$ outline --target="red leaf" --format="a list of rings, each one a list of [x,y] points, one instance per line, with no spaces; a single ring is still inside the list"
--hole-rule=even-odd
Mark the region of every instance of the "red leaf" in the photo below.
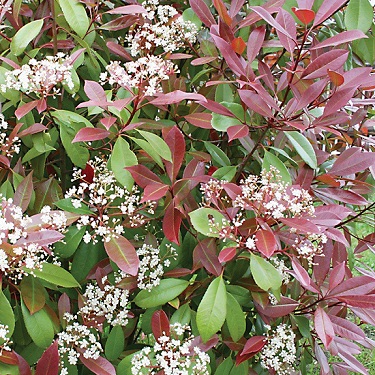
[[[332,323],[329,318],[328,314],[319,306],[315,312],[314,315],[314,320],[315,330],[327,350],[330,345],[335,336],[335,335]]]
[[[321,23],[333,14],[344,5],[347,1],[348,0],[332,0],[328,1],[323,1],[323,2],[320,7],[316,14],[313,26],[319,25]]]
[[[229,142],[235,139],[237,139],[245,137],[249,134],[249,129],[247,125],[234,125],[236,126],[232,126],[227,129],[228,138]]]
[[[375,289],[375,279],[368,276],[358,276],[344,281],[339,285],[330,291],[326,296],[333,297],[337,297],[356,294],[357,295],[365,295],[374,291]]]
[[[171,151],[172,157],[172,162],[166,161],[164,162],[168,175],[172,182],[176,180],[178,173],[180,169],[185,156],[185,141],[184,137],[182,133],[177,126],[174,126],[168,133],[166,137],[165,136],[165,141],[169,147]]]
[[[294,271],[294,275],[304,288],[310,291],[315,293],[319,293],[319,291],[315,284],[314,284],[307,271],[299,264],[297,260],[293,259],[292,262],[292,266]]]
[[[215,35],[211,34],[211,36],[221,53],[229,67],[237,76],[246,76],[246,72],[245,68],[246,64],[244,59],[236,54],[233,50],[230,44],[220,37]]]
[[[98,83],[94,81],[86,80],[85,79],[84,90],[89,99],[93,101],[106,103],[107,102],[107,98],[104,90],[102,86]]]
[[[58,311],[59,317],[62,322],[63,318],[63,317],[66,312],[69,313],[71,312],[70,299],[66,293],[63,293],[60,297],[58,301]]]
[[[332,200],[337,200],[337,201],[354,205],[365,205],[369,202],[368,201],[360,195],[350,190],[346,190],[338,188],[321,188],[317,189],[313,189],[315,193],[317,196],[321,196],[329,198],[332,202]]]
[[[227,109],[227,108],[222,105],[221,104],[209,99],[205,99],[207,100],[203,102],[199,102],[200,105],[207,109],[211,111],[225,116],[234,117],[233,113]]]
[[[227,247],[229,248],[224,248],[220,253],[218,257],[219,262],[221,263],[228,262],[233,259],[236,255],[236,247]]]
[[[110,259],[123,271],[133,276],[137,275],[139,264],[139,259],[135,249],[133,245],[127,239],[122,236],[118,236],[116,239],[112,237],[110,241],[104,242],[104,246],[107,253]]]
[[[292,39],[286,36],[282,33],[277,30],[277,34],[281,44],[293,57],[293,52],[297,45],[296,28],[296,24],[294,19],[291,14],[282,8],[281,8],[276,17],[276,20],[286,31],[287,29]]]
[[[114,42],[110,41],[109,40],[106,44],[106,45],[111,52],[118,56],[123,58],[128,61],[132,61],[133,59],[131,55],[125,50],[125,48],[118,44]]]
[[[59,371],[59,363],[58,342],[54,341],[49,348],[46,349],[39,360],[36,366],[36,371],[35,375],[58,375]]]
[[[368,371],[366,369],[354,356],[350,354],[345,351],[339,351],[338,355],[350,368],[352,370],[355,372],[360,373],[364,375],[369,375]]]
[[[280,221],[284,224],[292,228],[296,229],[300,232],[305,233],[309,232],[310,233],[321,233],[321,229],[320,231],[316,224],[312,223],[310,220],[302,218],[281,218]]]
[[[368,38],[362,31],[358,30],[351,30],[347,31],[341,32],[340,33],[329,38],[311,47],[310,50],[313,50],[322,48],[330,46],[335,46],[349,42],[355,40],[364,38]]]
[[[47,107],[47,103],[46,99],[42,98],[43,99],[39,99],[38,102],[37,107],[36,107],[39,114],[46,110]]]
[[[268,105],[266,103],[261,97],[260,95],[252,91],[248,90],[241,90],[239,91],[238,91],[241,99],[245,104],[246,106],[255,112],[265,117],[269,117],[272,118],[273,116],[272,111]]]
[[[148,12],[140,5],[136,4],[131,4],[133,5],[128,5],[115,8],[108,11],[105,13],[114,14],[128,15],[131,14],[140,14]]]
[[[110,134],[111,133],[107,130],[99,128],[90,128],[85,128],[79,129],[79,130],[72,141],[72,143],[81,142],[86,142],[100,140],[107,138]]]
[[[148,201],[157,201],[163,197],[164,197],[169,188],[169,185],[167,185],[159,183],[154,183],[150,184],[145,187],[143,196],[140,202],[141,203]]]
[[[26,115],[27,114],[38,105],[39,101],[40,100],[35,100],[25,104],[18,108],[15,112],[17,119],[19,119]]]
[[[171,203],[166,210],[164,216],[163,223],[162,228],[163,226],[163,231],[168,240],[175,243],[179,245],[180,241],[179,240],[179,233],[182,220],[182,215],[180,211],[174,207],[173,203]]]
[[[194,12],[205,25],[209,28],[213,25],[217,24],[216,23],[215,20],[206,4],[203,0],[190,0],[190,5]]]
[[[320,55],[309,64],[302,74],[301,78],[308,79],[313,79],[323,77],[327,75],[327,69],[336,70],[342,68],[347,58],[349,52],[345,50],[332,50],[327,52]]]
[[[249,36],[247,44],[247,55],[248,63],[250,63],[254,61],[260,50],[264,41],[266,30],[264,26],[259,26],[252,31]]]
[[[189,100],[206,101],[206,99],[203,95],[195,93],[190,93],[184,92],[180,90],[175,90],[175,91],[164,94],[159,95],[158,97],[150,101],[149,104],[156,105],[154,106],[167,105],[179,103],[184,100]]]
[[[307,9],[299,9],[295,7],[292,7],[291,9],[298,19],[305,25],[307,25],[314,20],[315,16],[315,12],[313,10]]]
[[[268,305],[264,310],[260,311],[265,315],[272,318],[276,318],[280,317],[285,316],[293,312],[299,305],[299,303],[293,299],[282,296],[280,302],[276,305]]]
[[[293,40],[293,38],[284,27],[281,26],[271,15],[271,13],[264,8],[260,6],[254,6],[249,8],[254,11],[256,13],[268,23],[272,26],[277,30],[292,40]]]
[[[18,364],[18,358],[15,352],[13,351],[9,351],[3,350],[1,353],[0,358],[0,362],[7,364],[14,365]]]
[[[185,119],[190,123],[197,127],[203,128],[206,129],[212,129],[211,121],[212,119],[212,114],[210,113],[203,112],[199,113],[195,113],[191,114],[185,116]]]
[[[346,270],[345,263],[343,262],[341,263],[340,263],[333,268],[330,274],[329,281],[329,290],[331,290],[338,286],[344,279]]]
[[[363,171],[371,166],[375,166],[375,155],[370,152],[361,152],[361,148],[357,147],[352,147],[342,152],[333,165],[329,173],[329,174],[333,175],[344,176],[352,174]]]
[[[229,15],[226,7],[222,0],[213,0],[213,4],[217,11],[221,19],[229,26],[230,26],[232,22],[232,18]]]
[[[64,238],[64,235],[57,231],[53,230],[44,230],[42,231],[28,233],[27,238],[23,238],[19,239],[16,243],[16,245],[25,245],[33,243],[35,243],[41,246],[52,244],[61,240]]]
[[[277,248],[277,242],[276,238],[274,234],[271,230],[267,230],[261,229],[257,231],[255,236],[256,240],[256,246],[257,248],[262,254],[268,258],[270,258],[276,250]]]
[[[34,190],[33,180],[32,179],[33,175],[33,171],[31,171],[21,182],[18,186],[14,194],[14,204],[15,204],[21,207],[23,212],[26,211],[27,207],[28,207],[32,197],[32,194]]]
[[[16,353],[15,354],[17,357],[18,361],[19,375],[31,375],[31,370],[29,365],[23,357]]]
[[[330,69],[328,69],[328,74],[332,83],[337,87],[341,86],[344,82],[344,76],[341,74]]]
[[[145,189],[146,186],[150,184],[157,183],[162,183],[162,182],[158,176],[146,167],[142,165],[137,165],[133,166],[124,168],[129,171],[135,181],[141,188]]]
[[[82,350],[78,349],[77,350],[82,353],[79,357],[84,366],[93,372],[94,374],[99,375],[116,375],[116,371],[114,366],[106,359],[100,356],[96,359],[89,358],[85,358]]]
[[[18,134],[18,137],[22,138],[23,137],[29,135],[38,133],[48,129],[47,127],[40,123],[35,123],[26,129],[22,131]]]
[[[105,117],[101,119],[100,122],[104,125],[107,130],[109,130],[112,125],[117,121],[116,117]]]
[[[351,322],[350,320],[341,318],[337,316],[331,315],[329,315],[331,321],[333,325],[334,330],[336,334],[344,338],[346,338],[350,340],[359,341],[364,340],[366,337],[365,333],[356,324]]]
[[[374,309],[375,307],[375,295],[347,295],[343,296],[336,296],[337,299],[345,303],[350,306],[363,308],[367,308]]]
[[[153,313],[151,321],[151,325],[153,334],[156,340],[158,341],[159,337],[164,336],[170,337],[170,325],[169,320],[166,314],[163,310],[158,310]]]
[[[203,65],[207,63],[209,63],[217,59],[217,56],[205,56],[207,57],[203,57],[197,58],[191,61],[191,65],[196,66]]]
[[[236,364],[237,366],[241,363],[245,361],[255,355],[262,350],[262,348],[266,345],[267,341],[266,337],[264,336],[254,336],[247,340],[247,341],[242,351],[237,355],[236,360]]]
[[[240,37],[236,37],[238,38],[233,39],[231,43],[232,48],[237,54],[242,55],[246,48],[246,44],[242,38]]]
[[[0,60],[3,61],[10,66],[15,69],[21,69],[21,67],[15,62],[5,57],[1,56],[0,55]]]
[[[201,264],[202,264],[205,269],[210,273],[216,276],[220,275],[222,271],[222,266],[218,260],[216,242],[215,238],[206,238],[201,241],[198,244],[195,248],[193,252],[193,260],[194,268]]]

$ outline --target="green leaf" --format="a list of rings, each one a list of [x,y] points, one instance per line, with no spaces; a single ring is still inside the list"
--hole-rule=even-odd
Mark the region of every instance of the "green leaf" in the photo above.
[[[190,307],[188,303],[186,303],[180,307],[179,308],[179,309],[174,312],[170,320],[170,324],[178,323],[183,324],[190,324],[191,316],[191,311]]]
[[[43,24],[43,19],[39,19],[25,24],[21,29],[19,29],[12,39],[10,46],[11,51],[14,55],[18,56],[22,54],[26,48],[34,38],[38,35],[42,28]]]
[[[227,293],[227,307],[226,322],[232,339],[236,342],[244,335],[246,328],[246,321],[244,313],[240,305],[234,297],[229,293]]]
[[[268,171],[270,171],[270,167],[272,166],[276,168],[279,172],[281,176],[283,181],[289,184],[292,184],[292,180],[289,172],[282,161],[276,156],[273,154],[265,150],[264,153],[264,157],[262,165],[262,168]]]
[[[9,332],[9,338],[13,333],[15,325],[15,319],[14,315],[13,310],[7,298],[4,294],[0,289],[0,322],[3,324],[8,326]]]
[[[47,313],[44,309],[40,310],[32,315],[30,313],[22,300],[21,305],[22,313],[27,331],[35,344],[39,347],[44,349],[48,347],[51,343],[54,337],[54,331],[53,324]]]
[[[231,163],[228,157],[220,148],[213,144],[207,141],[203,141],[206,149],[210,154],[214,162],[219,165],[224,167],[229,165],[230,167]]]
[[[62,10],[65,18],[70,27],[74,31],[82,38],[83,38],[88,30],[90,23],[85,10],[84,6],[77,0],[59,0],[59,3]]]
[[[226,220],[223,214],[216,210],[212,208],[203,207],[189,213],[190,218],[193,226],[197,231],[209,237],[218,237],[219,230],[223,227],[223,221],[225,222]],[[212,227],[209,222],[210,217],[214,220],[215,227]]]
[[[105,354],[107,358],[109,361],[113,361],[117,359],[120,355],[124,349],[125,341],[123,330],[121,326],[118,325],[113,327],[108,337],[107,341],[105,345]]]
[[[62,210],[69,212],[70,212],[83,215],[91,215],[93,212],[83,203],[82,202],[81,207],[77,208],[73,206],[71,198],[64,198],[54,203],[55,205],[56,206]]]
[[[232,126],[241,125],[241,122],[236,118],[231,117],[215,113],[212,114],[211,124],[214,129],[219,131],[226,132],[228,128]]]
[[[142,149],[157,163],[159,167],[164,168],[164,166],[162,160],[160,156],[155,150],[146,140],[133,137],[128,137],[131,139]]]
[[[218,366],[215,372],[215,375],[228,375],[234,366],[234,363],[230,357],[228,357]]]
[[[78,247],[86,230],[86,226],[79,229],[77,226],[70,226],[66,232],[64,233],[65,235],[63,242],[58,242],[54,244],[54,252],[58,255],[63,258],[69,258],[74,254]]]
[[[118,182],[122,184],[129,192],[133,188],[134,181],[129,171],[128,171],[123,168],[139,164],[137,158],[133,151],[131,151],[129,145],[127,141],[120,136],[115,143],[110,159],[110,165],[113,172]]]
[[[216,170],[211,176],[220,180],[231,181],[235,175],[237,168],[236,166],[228,166],[226,167],[221,167]]]
[[[260,257],[253,254],[251,254],[250,263],[250,267],[253,278],[257,285],[262,289],[266,291],[273,290],[277,290],[281,287],[282,281],[281,276],[279,272],[271,263]]]
[[[227,313],[227,294],[224,282],[222,277],[217,277],[212,281],[204,295],[198,307],[196,319],[197,327],[203,341],[206,342],[218,331],[219,331],[224,323]]]
[[[202,22],[196,14],[192,9],[193,8],[188,8],[183,12],[182,17],[184,21],[188,21],[192,22],[196,26],[198,30],[201,28],[202,24]]]
[[[368,31],[372,24],[373,20],[373,10],[372,6],[368,0],[351,0],[347,8],[346,9],[345,16],[344,20],[346,28],[349,30],[359,29],[365,33]]]
[[[44,263],[42,270],[34,270],[35,275],[39,278],[56,285],[68,288],[75,287],[80,287],[80,285],[72,275],[62,267],[49,263]]]
[[[60,127],[60,135],[62,143],[65,149],[67,154],[73,163],[80,168],[84,169],[89,158],[89,152],[82,142],[72,143],[75,136],[79,130],[85,127],[93,127],[93,125],[86,119],[82,116],[76,113],[64,110],[53,111],[52,115]]]
[[[168,302],[172,300],[178,296],[186,289],[189,284],[189,282],[185,280],[177,279],[169,278],[171,279],[164,279],[160,281],[160,284],[149,291],[145,290],[141,290],[135,298],[134,301],[139,307],[144,308],[149,308],[158,306],[163,305]]]
[[[287,132],[283,132],[293,146],[302,159],[307,164],[313,169],[317,169],[317,160],[315,152],[312,146],[306,137],[300,133],[296,131],[289,131]]]
[[[161,138],[155,134],[137,129],[138,133],[142,135],[148,142],[158,155],[162,157],[165,160],[172,162],[172,157],[170,149],[166,142]]]
[[[37,278],[31,275],[28,275],[22,279],[20,286],[23,301],[27,307],[31,314],[33,314],[43,308],[46,302],[45,297],[45,293],[46,291]]]

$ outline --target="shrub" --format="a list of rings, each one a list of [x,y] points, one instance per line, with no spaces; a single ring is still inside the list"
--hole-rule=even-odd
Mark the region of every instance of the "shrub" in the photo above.
[[[1,7],[1,83],[0,226],[0,372],[10,374],[122,374],[306,374],[313,365],[323,374],[369,373],[355,355],[375,345],[361,327],[375,324],[375,272],[355,265],[355,259],[375,244],[374,233],[357,239],[351,224],[363,222],[373,223],[374,143],[372,137],[375,79],[372,73],[374,36],[373,9],[368,0],[179,1],[146,0],[142,2],[54,0],[26,2],[8,0]]]

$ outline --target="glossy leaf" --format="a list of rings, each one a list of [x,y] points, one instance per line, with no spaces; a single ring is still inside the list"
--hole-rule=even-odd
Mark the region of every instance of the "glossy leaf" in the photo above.
[[[372,24],[373,20],[373,7],[368,0],[354,0],[356,1],[351,0],[346,10],[344,19],[345,25],[348,30],[360,30],[366,33],[370,28]]]
[[[41,18],[37,20],[33,21],[26,24],[21,28],[17,32],[13,37],[10,45],[10,49],[13,54],[17,56],[21,55],[30,43],[35,38],[37,37],[42,28],[44,22]]]
[[[315,329],[319,337],[322,341],[326,349],[328,349],[331,343],[335,336],[335,335],[332,323],[329,318],[329,317],[325,311],[320,307],[318,307],[315,312],[314,315],[314,323]]]
[[[231,338],[236,342],[244,335],[246,328],[246,322],[245,315],[240,305],[234,297],[229,293],[227,293],[227,308],[226,321]]]
[[[158,340],[160,336],[165,336],[169,337],[170,335],[170,325],[169,320],[166,314],[163,310],[157,310],[152,316],[151,325],[153,334],[156,340]]]
[[[294,131],[289,132],[284,133],[297,152],[301,157],[303,161],[307,164],[313,169],[317,169],[317,158],[314,150],[310,142],[301,133]]]
[[[45,296],[46,290],[41,284],[38,279],[33,276],[29,275],[29,276],[23,278],[20,284],[20,288],[22,295],[23,301],[30,312],[31,315],[43,308],[46,302]]]
[[[199,304],[197,312],[197,327],[203,342],[207,342],[216,332],[220,330],[225,320],[227,312],[226,304],[227,302],[227,294],[224,282],[222,277],[217,277],[212,281]]]
[[[218,237],[218,229],[222,228],[224,224],[223,223],[225,219],[224,215],[220,212],[214,209],[210,208],[203,207],[189,213],[190,218],[193,226],[197,231],[209,237]],[[209,220],[211,217],[215,225],[214,227],[210,224]]]
[[[276,269],[273,265],[264,259],[256,255],[252,254],[251,253],[250,264],[251,273],[257,285],[262,289],[266,291],[273,290],[277,290],[281,287],[282,281],[280,273]]]
[[[108,336],[107,343],[106,341],[105,348],[105,354],[107,359],[111,361],[115,361],[120,356],[124,349],[125,343],[125,339],[123,329],[120,325],[115,325],[111,330]]]
[[[69,288],[75,287],[79,287],[80,285],[70,273],[63,268],[59,266],[49,263],[44,263],[42,269],[43,270],[34,270],[35,275],[39,278],[47,281],[53,284]]]
[[[8,326],[9,334],[10,335],[12,335],[14,330],[15,324],[15,319],[13,309],[9,301],[3,292],[3,291],[0,290],[0,322],[3,324]]]
[[[59,0],[59,3],[62,10],[65,18],[70,27],[75,32],[82,38],[84,37],[90,26],[88,17],[87,16],[84,7],[81,3],[76,0]]]
[[[179,296],[188,286],[189,282],[184,280],[170,278],[161,280],[159,285],[155,287],[150,291],[146,290],[141,290],[137,295],[134,300],[137,305],[142,308],[150,308],[158,306],[163,305],[168,302]]]
[[[58,342],[54,341],[50,347],[46,349],[42,356],[37,363],[35,375],[59,375],[59,363]]]
[[[108,241],[104,242],[104,246],[107,253],[110,259],[124,272],[129,274],[133,276],[137,275],[139,264],[139,259],[135,249],[133,245],[123,236],[119,235],[118,237],[113,237]]]

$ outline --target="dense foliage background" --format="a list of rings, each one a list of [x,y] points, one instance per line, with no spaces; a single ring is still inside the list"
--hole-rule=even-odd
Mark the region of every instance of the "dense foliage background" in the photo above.
[[[368,374],[360,351],[371,353],[375,343],[368,335],[375,324],[375,271],[360,259],[375,248],[373,185],[375,174],[373,93],[375,89],[375,28],[370,0],[212,0],[141,1],[61,0],[2,0],[0,7],[0,98],[1,102],[0,129],[0,374],[67,375],[204,374],[227,375],[266,374]]]

